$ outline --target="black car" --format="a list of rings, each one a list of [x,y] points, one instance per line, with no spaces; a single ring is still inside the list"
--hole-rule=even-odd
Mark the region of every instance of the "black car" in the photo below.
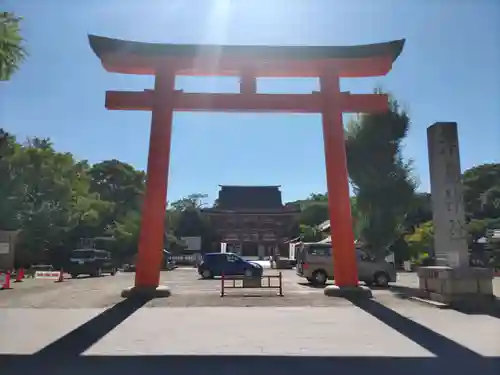
[[[263,273],[263,268],[259,264],[248,261],[240,257],[239,255],[231,253],[208,253],[204,255],[202,262],[198,265],[198,272],[202,278],[212,278],[216,276],[222,276],[223,273],[226,276],[261,277]]]
[[[116,274],[117,270],[111,255],[108,251],[92,249],[78,249],[71,252],[68,269],[64,271],[68,271],[74,279],[80,275],[89,275],[93,277],[99,277],[104,273],[108,273],[112,276]]]

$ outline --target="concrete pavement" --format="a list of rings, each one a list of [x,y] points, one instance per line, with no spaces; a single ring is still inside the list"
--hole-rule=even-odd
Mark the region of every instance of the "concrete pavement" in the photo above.
[[[160,300],[138,302],[116,298],[117,285],[131,283],[131,274],[107,278],[74,280],[60,284],[47,284],[46,294],[41,292],[43,285],[33,284],[35,292],[31,292],[28,284],[22,286],[26,291],[18,296],[24,302],[7,304],[4,296],[0,300],[5,308],[0,308],[0,366],[2,372],[30,374],[41,371],[52,374],[135,374],[148,371],[148,375],[173,371],[184,374],[304,374],[312,371],[323,372],[385,374],[413,374],[447,372],[455,374],[469,374],[474,370],[482,374],[500,374],[500,318],[487,315],[468,315],[452,310],[441,310],[399,298],[389,291],[375,291],[373,300],[357,302],[324,297],[321,291],[298,285],[289,298],[269,297],[259,298],[251,297],[220,299],[213,290],[217,283],[200,281],[205,289],[197,294],[186,294],[183,298],[194,301],[194,307],[174,307],[182,305]],[[175,277],[179,290],[189,289],[191,275],[188,270],[164,275],[172,281]],[[256,301],[271,301],[267,307],[227,307],[234,303],[238,306],[259,306]],[[208,300],[218,302],[220,307],[207,307]],[[30,300],[37,300],[34,308],[23,305]],[[274,301],[286,301],[287,306],[277,307]],[[14,297],[11,290],[0,295]],[[65,303],[57,297],[69,298]]]
[[[177,373],[230,374],[303,374],[314,370],[377,374],[433,374],[444,371],[456,374],[468,374],[476,368],[482,375],[498,374],[500,353],[500,320],[487,316],[469,316],[450,310],[440,310],[406,301],[394,301],[393,305],[375,300],[335,307],[237,308],[226,307],[172,308],[145,308],[128,300],[108,309],[0,309],[0,319],[3,323],[0,339],[0,363],[5,373],[34,373],[43,366],[44,373],[57,374],[82,374],[91,372],[95,374],[136,374],[142,372],[157,374],[173,371]]]

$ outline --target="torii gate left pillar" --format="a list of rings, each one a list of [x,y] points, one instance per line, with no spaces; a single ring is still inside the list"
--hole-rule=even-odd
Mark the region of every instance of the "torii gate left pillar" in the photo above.
[[[330,222],[332,234],[332,245],[335,286],[325,288],[325,294],[339,296],[358,294],[371,295],[370,290],[359,287],[353,234],[342,114],[346,112],[377,112],[386,111],[388,107],[388,97],[382,94],[349,94],[340,91],[339,81],[341,77],[361,77],[387,74],[403,48],[404,40],[364,46],[342,47],[280,47],[196,46],[156,45],[91,36],[89,43],[108,71],[136,74],[155,74],[155,89],[141,92],[127,92],[107,91],[106,96],[106,108],[120,110],[152,110],[152,119],[148,160],[146,189],[143,208],[136,271],[135,286],[123,292],[123,296],[137,295],[166,296],[170,294],[168,288],[160,285],[160,267],[162,256],[173,112],[178,111],[222,111],[255,112],[320,113],[322,117]],[[236,75],[240,77],[240,94],[211,94],[185,93],[175,90],[175,75]],[[320,93],[302,94],[257,94],[256,77],[320,77]]]
[[[142,211],[141,225],[139,241],[139,249],[136,264],[135,288],[153,289],[157,290],[159,283],[160,267],[162,262],[164,242],[167,187],[169,174],[170,156],[175,88],[175,72],[165,68],[156,72],[152,111],[152,117],[149,146],[146,189]]]

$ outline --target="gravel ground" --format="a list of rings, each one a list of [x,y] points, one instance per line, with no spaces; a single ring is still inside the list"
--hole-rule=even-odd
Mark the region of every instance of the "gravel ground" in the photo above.
[[[227,290],[227,296],[220,299],[220,280],[200,280],[194,268],[180,268],[169,272],[161,272],[161,284],[169,286],[172,292],[172,297],[164,299],[157,299],[149,302],[145,307],[232,306],[237,307],[260,306],[280,307],[293,306],[349,306],[349,302],[336,298],[326,298],[323,294],[323,289],[309,286],[291,270],[283,270],[284,298],[276,295],[277,290]],[[111,306],[121,301],[120,291],[132,285],[134,281],[134,273],[119,273],[114,276],[105,276],[98,278],[89,278],[67,279],[62,283],[56,283],[50,280],[27,279],[22,283],[13,283],[11,290],[0,291],[0,308],[103,308]],[[418,286],[418,281],[415,274],[403,273],[399,275],[397,285],[413,287]],[[391,290],[373,290],[374,297],[379,300],[390,301],[396,300]],[[500,277],[495,280],[496,295],[500,296]],[[266,270],[266,274],[276,274],[275,270]]]

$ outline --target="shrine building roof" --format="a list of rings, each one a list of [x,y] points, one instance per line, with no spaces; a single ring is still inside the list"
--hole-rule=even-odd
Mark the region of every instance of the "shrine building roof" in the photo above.
[[[283,206],[281,191],[279,186],[239,186],[221,185],[218,197],[217,208],[209,209],[202,210],[208,213],[222,213],[229,212],[246,213],[250,214],[255,213],[292,213],[301,211],[293,208]]]
[[[281,209],[283,206],[281,192],[278,186],[221,186],[218,197],[218,208],[227,210],[236,209]]]

